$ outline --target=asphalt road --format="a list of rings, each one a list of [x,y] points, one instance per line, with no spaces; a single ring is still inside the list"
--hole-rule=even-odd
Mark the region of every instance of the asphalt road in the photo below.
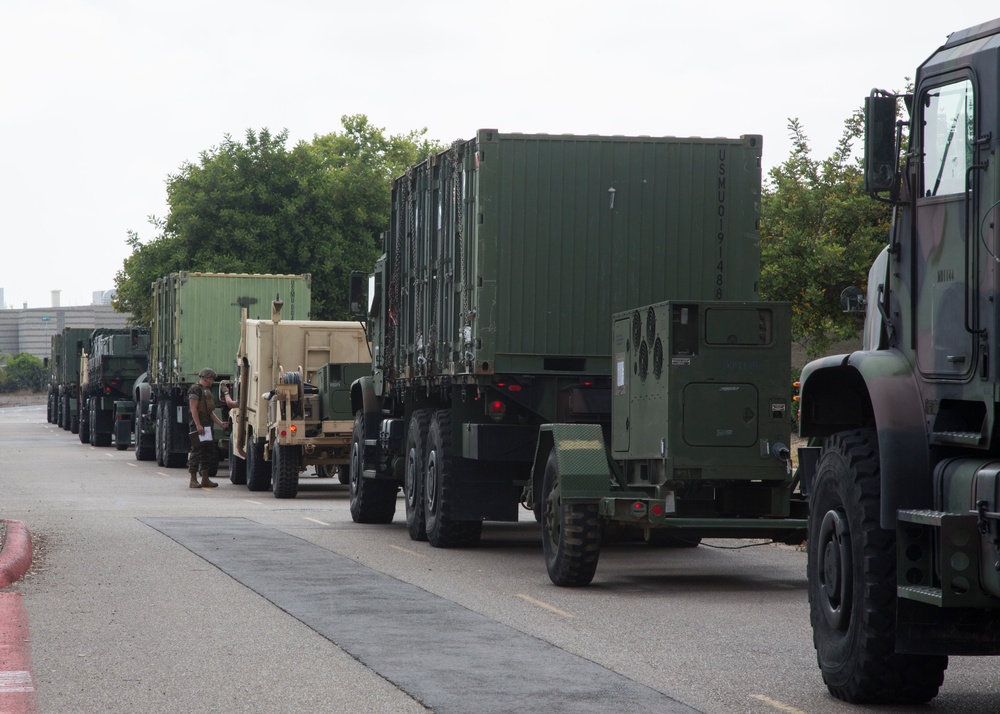
[[[545,575],[536,523],[529,514],[518,524],[486,524],[480,547],[444,551],[408,540],[400,503],[395,524],[363,527],[350,521],[345,487],[325,480],[305,479],[298,498],[280,501],[229,483],[223,471],[217,490],[188,489],[186,471],[135,461],[132,453],[81,445],[76,436],[45,422],[44,407],[0,408],[0,517],[26,522],[35,543],[36,561],[29,575],[11,588],[23,594],[30,620],[35,682],[41,712],[359,712],[620,711],[790,713],[865,712],[830,698],[817,671],[808,622],[804,552],[784,546],[658,550],[635,543],[605,547],[593,586],[582,589],[556,589]],[[981,713],[1000,711],[998,660],[990,658],[952,658],[941,695],[929,706],[880,708],[876,711]]]

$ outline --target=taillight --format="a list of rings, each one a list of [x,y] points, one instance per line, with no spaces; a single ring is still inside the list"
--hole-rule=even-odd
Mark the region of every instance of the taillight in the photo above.
[[[496,422],[502,421],[505,415],[506,409],[505,403],[500,400],[493,400],[487,404],[487,411],[490,417]]]

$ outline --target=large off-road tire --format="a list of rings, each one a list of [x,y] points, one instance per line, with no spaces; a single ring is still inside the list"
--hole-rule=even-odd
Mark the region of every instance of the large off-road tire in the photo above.
[[[78,398],[76,401],[77,403],[76,409],[72,409],[70,413],[69,430],[76,435],[79,432],[82,406],[81,402],[82,400]]]
[[[134,453],[136,461],[147,461],[156,458],[155,441],[154,435],[154,443],[151,447],[148,443],[143,444],[143,426],[146,415],[141,413],[137,410],[133,423],[135,444],[134,445]]]
[[[336,466],[338,482],[342,485],[348,485],[350,481],[350,468],[349,464],[341,464]]]
[[[464,547],[478,542],[482,532],[482,520],[468,521],[457,520],[452,516],[455,482],[452,449],[451,410],[438,410],[433,416],[429,430],[427,452],[424,470],[424,499],[427,540],[434,547]]]
[[[272,453],[272,488],[275,499],[296,498],[299,482],[299,464],[301,447],[296,446],[275,444]]]
[[[271,472],[270,465],[264,460],[264,449],[265,445],[263,439],[257,439],[254,435],[250,434],[247,445],[246,474],[246,483],[248,490],[257,492],[269,490],[271,482]]]
[[[546,463],[543,480],[542,499],[542,540],[544,557],[550,579],[555,585],[570,587],[586,586],[593,580],[599,559],[601,543],[601,531],[597,503],[563,503],[561,496],[560,474],[556,455],[553,449]]]
[[[59,407],[58,426],[64,430],[69,430],[70,426],[69,401],[69,394],[64,394],[59,396]]]
[[[398,486],[395,482],[363,477],[364,461],[365,420],[363,411],[357,413],[353,428],[349,469],[350,510],[353,521],[358,523],[377,524],[391,523],[395,512]]]
[[[47,422],[51,424],[56,422],[56,415],[57,411],[56,404],[56,398],[51,387],[50,387],[47,394]]]
[[[432,410],[417,410],[412,414],[408,428],[404,472],[404,483],[403,487],[407,528],[410,538],[415,541],[427,541],[426,520],[423,495],[425,458]]]
[[[92,444],[91,436],[92,432],[93,420],[91,416],[89,406],[84,409],[85,418],[80,421],[78,432],[77,432],[79,440],[82,444]]]
[[[235,485],[245,485],[247,482],[247,459],[238,457],[235,452],[235,439],[230,437],[229,444],[228,462],[229,468],[229,475],[231,483]]]
[[[927,702],[938,693],[948,657],[895,654],[896,544],[895,532],[880,528],[880,466],[877,437],[872,429],[837,433],[827,441],[817,466],[810,501],[807,573],[811,623],[818,662],[825,682],[832,695],[847,702],[882,704]]]

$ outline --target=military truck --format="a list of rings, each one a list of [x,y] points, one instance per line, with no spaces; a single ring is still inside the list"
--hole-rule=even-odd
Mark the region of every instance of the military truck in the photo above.
[[[187,392],[199,379],[199,372],[206,367],[216,371],[219,380],[232,380],[235,353],[240,341],[241,316],[244,310],[255,320],[270,316],[271,301],[280,294],[290,318],[308,319],[311,308],[311,275],[262,275],[179,272],[159,278],[153,285],[153,322],[151,326],[149,369],[146,379],[135,384],[136,431],[139,436],[153,429],[157,465],[168,467],[185,466],[190,446],[187,426],[189,418]],[[229,436],[216,429],[212,432],[224,461],[229,448]],[[136,456],[141,456],[137,437]],[[216,404],[222,403],[215,392]]]
[[[131,444],[134,407],[120,402],[130,403],[132,386],[136,378],[147,370],[149,342],[149,330],[145,328],[98,328],[91,333],[81,359],[81,383],[78,420],[80,442],[98,446],[110,446],[114,440],[119,450],[126,450]]]
[[[60,402],[58,388],[59,382],[56,356],[61,353],[64,340],[62,332],[51,335],[50,357],[44,361],[49,371],[49,383],[47,393],[47,422],[53,424],[59,424],[59,412]]]
[[[231,412],[233,431],[230,452],[230,479],[235,484],[245,483],[251,491],[262,491],[271,486],[275,498],[294,498],[298,492],[300,473],[312,466],[324,477],[348,463],[353,420],[349,404],[349,384],[369,372],[371,356],[363,327],[355,322],[282,320],[283,301],[274,300],[270,320],[247,319],[245,310],[236,362],[237,405]],[[344,393],[339,414],[335,413],[338,402],[334,396],[338,390]]]
[[[80,368],[81,357],[93,328],[64,328],[60,334],[53,338],[52,345],[51,365],[55,383],[50,385],[49,396],[55,398],[55,415],[58,426],[75,434],[79,431]]]
[[[373,349],[373,374],[353,384],[354,425],[350,470],[350,509],[355,522],[389,522],[394,516],[397,490],[403,487],[409,537],[438,547],[463,546],[479,540],[484,520],[516,521],[521,504],[542,518],[544,479],[531,471],[549,455],[538,447],[546,424],[568,425],[550,433],[565,456],[576,439],[560,437],[578,427],[597,453],[613,432],[613,397],[634,360],[613,361],[612,317],[654,304],[661,330],[669,330],[671,308],[660,303],[679,300],[708,315],[708,304],[757,300],[762,145],[760,136],[723,139],[529,135],[480,130],[474,138],[429,158],[393,182],[391,225],[368,286],[368,301],[360,277],[352,281],[352,312],[369,317]],[[760,416],[746,389],[723,407],[740,402],[763,433],[753,440],[754,466],[770,466],[777,490],[754,492],[764,500],[784,498],[790,480],[766,418]],[[622,481],[624,496],[637,499],[638,480],[663,487],[642,493],[666,501],[665,469],[650,471],[648,443],[637,438],[636,452],[620,446],[620,454],[648,460]],[[656,332],[648,322],[638,328],[645,338],[634,345],[647,369],[650,360],[671,358],[667,332]],[[780,309],[764,307],[774,326],[764,343],[740,344],[742,360],[760,359],[765,347],[788,339]],[[707,500],[718,482],[707,470],[692,480],[692,497]],[[755,503],[746,513],[766,517],[787,515],[787,503]],[[732,325],[741,336],[758,313],[746,307]],[[612,481],[604,475],[601,488],[588,489],[596,500],[608,495]],[[713,337],[730,319],[710,323]],[[702,345],[698,332],[687,335],[693,346]],[[566,498],[587,495],[583,486]],[[739,461],[722,457],[719,468]],[[720,349],[711,363],[725,362]],[[694,463],[678,454],[684,469]],[[757,373],[736,383],[754,383]],[[649,518],[634,523],[647,529]],[[745,425],[739,439],[754,429]]]
[[[865,346],[858,352],[815,360],[802,371],[800,391],[800,434],[823,443],[800,449],[802,484],[810,500],[808,560],[809,596],[814,642],[824,682],[836,698],[859,703],[926,702],[938,694],[949,655],[994,655],[1000,653],[1000,437],[998,430],[1000,303],[998,142],[1000,138],[1000,23],[1000,18],[953,34],[917,69],[913,93],[901,96],[874,89],[865,102],[864,184],[867,191],[894,210],[888,246],[869,276]],[[908,145],[900,162],[902,129],[908,126]],[[896,120],[901,100],[909,114],[908,122]],[[863,293],[857,289],[846,296],[859,303]]]

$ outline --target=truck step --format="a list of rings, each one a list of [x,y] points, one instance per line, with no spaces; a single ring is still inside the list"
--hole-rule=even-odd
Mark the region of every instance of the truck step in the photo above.
[[[946,432],[933,432],[930,438],[932,443],[944,445],[956,445],[975,446],[981,444],[983,440],[983,435],[981,432],[967,431],[950,431]]]
[[[912,600],[921,602],[939,607],[943,606],[944,602],[942,590],[936,587],[920,585],[901,585],[897,587],[897,596],[903,599]]]
[[[898,521],[940,527],[943,519],[949,513],[933,510],[901,510],[897,512]]]

